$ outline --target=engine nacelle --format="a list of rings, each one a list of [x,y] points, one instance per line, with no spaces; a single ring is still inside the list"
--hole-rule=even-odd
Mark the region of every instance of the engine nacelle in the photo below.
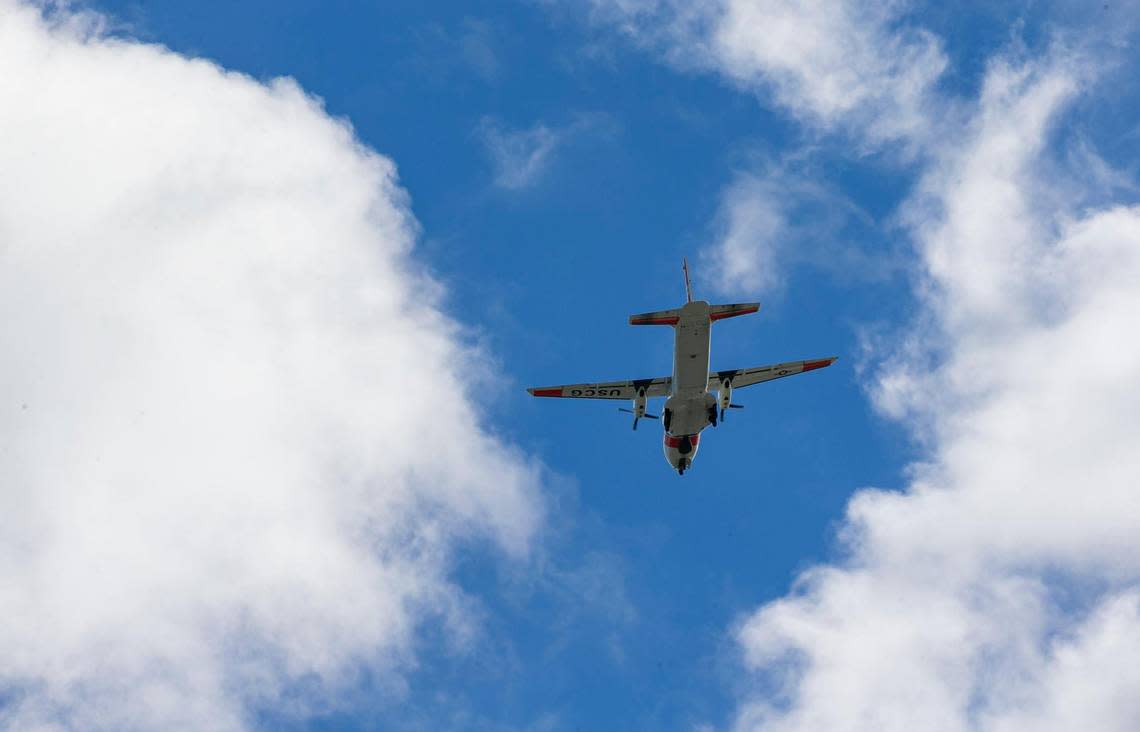
[[[730,379],[724,379],[721,383],[719,389],[718,398],[719,406],[722,411],[728,409],[731,404],[732,388]]]
[[[639,388],[636,395],[633,400],[633,406],[632,410],[636,418],[639,419],[645,416],[647,405],[647,399],[646,390],[643,388]]]

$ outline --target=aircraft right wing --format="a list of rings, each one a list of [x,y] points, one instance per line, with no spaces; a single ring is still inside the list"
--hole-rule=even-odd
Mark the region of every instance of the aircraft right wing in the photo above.
[[[718,390],[726,379],[734,389],[752,385],[829,366],[836,361],[838,357],[830,357],[821,359],[787,362],[778,364],[742,369],[711,372],[709,376],[708,386],[709,390]]]
[[[622,399],[631,400],[637,397],[639,390],[645,388],[646,397],[659,397],[668,395],[671,387],[671,377],[659,377],[652,379],[577,384],[528,388],[527,391],[534,396],[542,397],[606,399]]]

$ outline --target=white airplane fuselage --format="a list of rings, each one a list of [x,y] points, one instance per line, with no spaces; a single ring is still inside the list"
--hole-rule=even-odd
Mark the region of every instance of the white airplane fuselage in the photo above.
[[[710,303],[704,301],[691,301],[682,307],[675,327],[675,343],[671,391],[664,405],[663,420],[665,429],[664,444],[665,457],[673,468],[681,472],[688,468],[697,453],[701,430],[715,423],[717,400],[708,390],[711,337]]]

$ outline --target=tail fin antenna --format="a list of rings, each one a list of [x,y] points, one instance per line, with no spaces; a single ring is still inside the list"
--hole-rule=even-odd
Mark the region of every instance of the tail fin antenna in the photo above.
[[[691,284],[689,272],[687,264],[687,258],[683,258],[683,265],[682,267],[684,274],[687,302],[693,302]]]

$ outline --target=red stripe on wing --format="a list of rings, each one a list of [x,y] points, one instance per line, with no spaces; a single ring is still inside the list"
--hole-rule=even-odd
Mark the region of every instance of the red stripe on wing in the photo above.
[[[805,372],[829,366],[833,363],[833,359],[824,359],[815,361],[805,362],[802,370]]]
[[[563,397],[563,390],[560,388],[553,388],[551,389],[536,389],[532,391],[532,395],[538,397]]]
[[[714,321],[727,318],[754,313],[758,311],[759,306],[754,306],[736,310],[721,312],[714,312],[710,314],[710,320]]]

